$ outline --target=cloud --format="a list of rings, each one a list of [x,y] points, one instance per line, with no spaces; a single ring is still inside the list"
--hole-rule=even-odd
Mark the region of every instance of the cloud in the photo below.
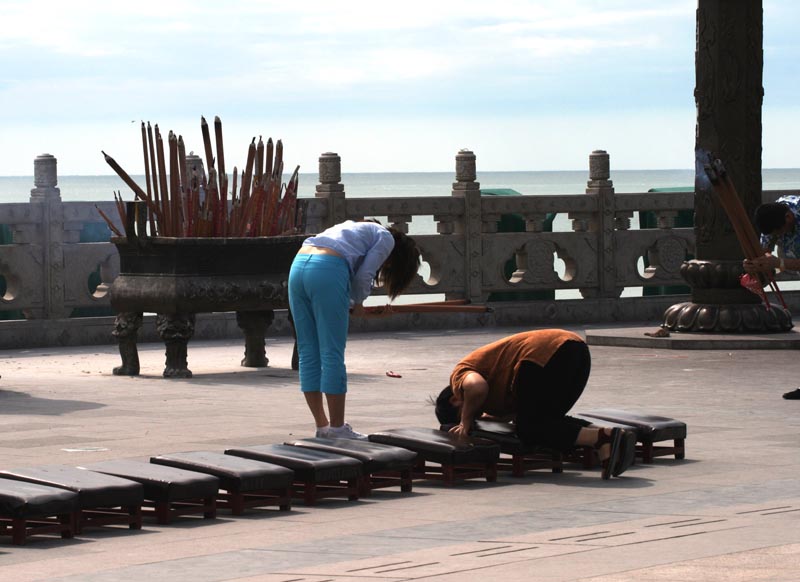
[[[231,124],[338,129],[341,135],[325,137],[357,146],[350,127],[368,127],[385,141],[406,141],[404,128],[435,132],[456,132],[475,126],[533,131],[548,119],[657,119],[664,112],[693,109],[696,0],[550,0],[436,0],[408,0],[400,4],[363,0],[274,2],[259,0],[138,0],[134,4],[93,0],[0,0],[0,21],[5,29],[0,41],[0,124],[53,135],[66,124],[95,128],[94,142],[134,119],[168,123],[218,114]],[[765,0],[765,109],[790,107],[796,99],[795,80],[800,73],[799,42],[791,25],[798,18],[800,4]],[[362,131],[364,166],[376,167],[370,132]],[[566,133],[579,150],[584,149],[582,128],[568,123]],[[438,134],[426,136],[428,158],[433,145],[457,147]],[[310,130],[302,139],[320,141]],[[486,131],[481,139],[500,144]]]

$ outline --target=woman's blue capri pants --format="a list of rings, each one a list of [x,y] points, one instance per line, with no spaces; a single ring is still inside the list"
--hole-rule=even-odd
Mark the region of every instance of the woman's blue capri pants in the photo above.
[[[328,394],[342,394],[347,392],[347,380],[344,356],[349,324],[350,294],[350,272],[346,260],[338,256],[317,254],[298,254],[293,261],[289,276],[289,301],[297,338],[301,392],[322,392]]]

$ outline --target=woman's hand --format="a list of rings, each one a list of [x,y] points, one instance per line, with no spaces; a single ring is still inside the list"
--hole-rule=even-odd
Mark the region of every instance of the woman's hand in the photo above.
[[[781,263],[781,259],[772,255],[771,253],[767,253],[764,255],[754,259],[745,259],[743,262],[743,268],[748,274],[767,273],[771,272],[780,267]]]
[[[466,437],[469,435],[470,427],[466,426],[462,423],[459,423],[451,428],[448,432],[458,437]]]

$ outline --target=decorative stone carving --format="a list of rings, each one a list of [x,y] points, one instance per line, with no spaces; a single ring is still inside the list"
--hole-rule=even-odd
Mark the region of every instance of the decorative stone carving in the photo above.
[[[692,260],[682,264],[681,274],[686,282],[692,287],[692,302],[679,303],[668,308],[665,312],[662,325],[672,331],[685,332],[723,333],[784,332],[790,330],[793,326],[791,314],[780,306],[772,304],[767,308],[756,295],[742,288],[738,280],[743,272],[740,261],[722,261]]]
[[[341,181],[341,159],[338,154],[331,152],[325,152],[319,158],[319,182],[322,184],[339,184]]]
[[[684,241],[676,237],[668,237],[659,239],[656,243],[655,247],[648,252],[648,258],[651,266],[659,269],[669,274],[674,274],[680,272],[686,258],[686,249]]]
[[[473,182],[477,179],[476,168],[476,157],[474,153],[467,149],[461,149],[456,156],[456,181],[461,183],[468,182]],[[454,183],[454,189],[456,186]]]

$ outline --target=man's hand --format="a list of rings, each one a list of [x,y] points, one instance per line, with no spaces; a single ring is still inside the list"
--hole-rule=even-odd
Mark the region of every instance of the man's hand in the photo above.
[[[766,253],[765,255],[754,259],[745,259],[743,262],[743,268],[748,274],[769,273],[780,267],[781,260],[770,253]]]

